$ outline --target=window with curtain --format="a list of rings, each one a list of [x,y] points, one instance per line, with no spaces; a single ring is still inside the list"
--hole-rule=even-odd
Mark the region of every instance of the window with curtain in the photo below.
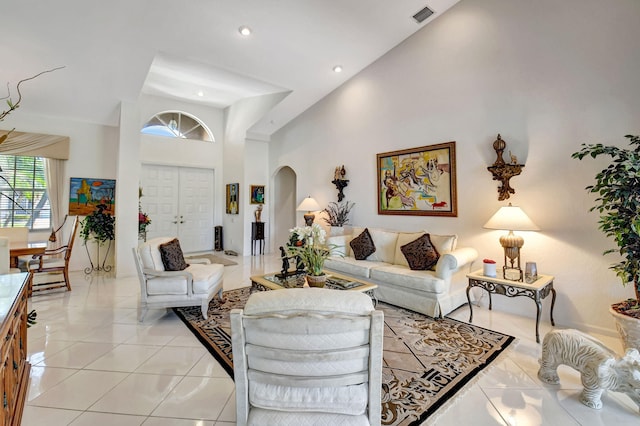
[[[45,174],[45,160],[40,157],[0,155],[0,227],[27,227],[33,230],[45,230],[51,228],[51,208],[47,193]]]

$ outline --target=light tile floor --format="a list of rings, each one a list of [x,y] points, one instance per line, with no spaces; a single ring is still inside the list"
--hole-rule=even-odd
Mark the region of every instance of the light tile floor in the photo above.
[[[235,425],[234,383],[172,311],[161,310],[149,311],[144,323],[138,323],[136,310],[139,291],[138,277],[116,279],[107,275],[85,276],[82,272],[72,273],[72,291],[33,296],[30,305],[38,311],[38,323],[28,331],[29,360],[33,364],[28,395],[22,423],[26,426],[83,425],[208,426]],[[544,385],[536,377],[541,346],[536,344],[533,333],[534,319],[481,308],[474,309],[474,324],[516,336],[519,340],[516,348],[500,359],[472,385],[460,393],[437,419],[425,423],[441,425],[639,425],[638,408],[625,395],[609,392],[604,395],[602,411],[589,409],[577,401],[581,386],[578,374],[567,367],[560,367],[561,383],[559,387]],[[240,264],[225,267],[225,290],[249,285],[249,275],[280,269],[280,260],[273,255],[247,257],[229,257]],[[461,307],[449,316],[464,321],[468,320],[468,307]],[[619,353],[621,347],[615,338],[597,336]],[[550,329],[546,316],[541,325],[541,336]]]

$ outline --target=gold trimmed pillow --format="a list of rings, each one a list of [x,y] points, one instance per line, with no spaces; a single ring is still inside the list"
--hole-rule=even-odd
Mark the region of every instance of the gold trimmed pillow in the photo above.
[[[376,250],[373,240],[367,228],[359,235],[350,241],[350,246],[356,260],[365,260],[369,256],[375,252]]]
[[[401,250],[405,257],[411,270],[429,270],[435,266],[440,256],[437,250],[432,243],[429,234],[424,234],[424,235],[413,241],[402,246]]]
[[[185,269],[189,266],[186,262],[178,240],[177,238],[158,246],[163,264],[166,271],[181,271]]]

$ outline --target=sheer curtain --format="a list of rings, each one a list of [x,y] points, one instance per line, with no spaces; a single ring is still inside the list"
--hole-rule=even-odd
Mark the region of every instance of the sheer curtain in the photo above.
[[[51,210],[51,223],[53,231],[62,225],[64,216],[64,208],[65,204],[63,198],[64,194],[65,176],[65,161],[57,159],[45,158],[45,170],[46,184]],[[66,236],[56,235],[58,241],[66,241]]]

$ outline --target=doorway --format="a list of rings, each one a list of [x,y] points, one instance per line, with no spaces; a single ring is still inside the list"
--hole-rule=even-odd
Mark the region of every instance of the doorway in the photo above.
[[[277,212],[274,216],[273,245],[273,249],[277,252],[279,246],[284,246],[288,240],[289,234],[289,230],[296,226],[296,197],[297,178],[296,174],[290,167],[286,166],[278,170],[274,177],[274,205],[279,207]]]
[[[186,253],[213,250],[214,190],[214,170],[207,169],[170,166],[150,165],[144,164],[142,168],[141,181],[143,196],[140,200],[141,207],[150,217],[151,223],[147,229],[147,239],[168,236],[175,236],[179,238],[182,250]]]

